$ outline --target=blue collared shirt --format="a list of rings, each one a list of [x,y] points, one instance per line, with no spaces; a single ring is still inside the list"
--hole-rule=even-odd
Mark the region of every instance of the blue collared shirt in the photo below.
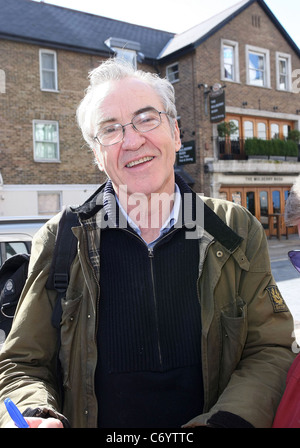
[[[174,204],[170,214],[166,221],[161,227],[159,236],[156,239],[149,243],[146,243],[149,249],[152,249],[159,240],[163,236],[170,230],[170,228],[176,224],[178,220],[181,202],[181,196],[179,188],[177,184],[175,184]],[[126,218],[129,224],[136,233],[141,237],[141,230],[125,211],[121,205],[117,196],[116,197],[117,202],[121,211]]]

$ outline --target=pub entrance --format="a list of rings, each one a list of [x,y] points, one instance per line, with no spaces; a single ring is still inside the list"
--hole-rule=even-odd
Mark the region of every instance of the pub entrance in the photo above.
[[[287,229],[284,222],[284,207],[290,191],[290,186],[252,186],[222,186],[220,189],[220,196],[223,198],[239,204],[247,208],[262,224],[268,237],[274,236],[279,238],[283,235],[286,235],[297,232],[296,227],[289,228]]]

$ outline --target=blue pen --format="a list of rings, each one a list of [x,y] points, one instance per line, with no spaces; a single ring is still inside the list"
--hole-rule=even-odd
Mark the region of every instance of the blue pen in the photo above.
[[[9,414],[11,418],[14,422],[17,427],[20,428],[29,428],[29,426],[27,422],[17,407],[12,401],[11,399],[7,398],[3,401]]]

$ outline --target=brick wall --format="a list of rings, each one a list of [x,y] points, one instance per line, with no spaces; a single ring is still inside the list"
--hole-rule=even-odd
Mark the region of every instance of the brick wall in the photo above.
[[[277,112],[287,114],[296,114],[296,110],[300,108],[299,94],[276,90],[276,52],[291,54],[292,70],[300,69],[300,61],[298,56],[258,4],[254,3],[196,48],[194,53],[176,60],[179,64],[180,81],[174,85],[176,93],[178,113],[181,117],[182,127],[184,131],[183,142],[191,139],[192,132],[195,131],[197,164],[185,165],[184,169],[195,178],[194,189],[209,195],[209,187],[206,183],[204,172],[204,157],[213,157],[212,125],[209,119],[209,104],[208,107],[208,115],[205,114],[205,104],[204,87],[198,88],[200,83],[211,86],[215,83],[225,84],[226,105],[241,108],[244,101],[248,102],[247,109],[258,109],[268,112],[273,112],[273,107],[278,106]],[[246,85],[246,55],[245,44],[270,50],[270,66],[271,88],[263,88]],[[231,40],[239,43],[239,54],[240,84],[221,80],[221,66],[220,61],[221,39]],[[258,20],[260,25],[256,27]]]
[[[1,40],[0,45],[0,53],[1,67],[6,73],[6,92],[0,96],[1,111],[0,144],[1,173],[5,184],[70,183],[95,183],[99,181],[99,171],[93,164],[92,154],[84,144],[75,119],[76,108],[83,95],[84,90],[87,86],[87,72],[97,64],[97,58],[65,51],[57,50],[58,82],[59,93],[40,91],[39,56],[39,46],[11,42]],[[60,149],[60,163],[47,163],[35,162],[33,158],[33,120],[53,120],[59,122]]]

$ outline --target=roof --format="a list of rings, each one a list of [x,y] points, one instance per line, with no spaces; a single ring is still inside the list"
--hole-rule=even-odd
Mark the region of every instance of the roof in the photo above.
[[[163,58],[184,48],[188,47],[192,45],[194,47],[196,43],[202,38],[213,32],[218,25],[218,27],[229,19],[234,13],[238,11],[244,6],[249,3],[249,0],[242,0],[242,1],[197,25],[180,34],[175,35],[168,45],[165,47],[159,56],[159,58]]]
[[[140,52],[150,59],[156,59],[162,49],[174,35],[173,33],[140,26],[95,15],[44,3],[28,0],[0,0],[0,38],[51,46],[53,47],[98,54],[109,55],[110,49],[104,42],[111,37],[140,43]]]
[[[123,48],[135,49],[144,55],[146,60],[158,60],[167,59],[193,50],[234,18],[255,1],[261,6],[276,27],[300,57],[300,50],[271,11],[263,0],[242,0],[233,6],[180,34],[176,34],[103,17],[37,1],[27,0],[0,0],[0,38],[25,42],[57,48],[64,48],[69,50],[102,55],[107,57],[111,52],[108,42],[119,42]]]
[[[253,3],[256,1],[263,9],[272,21],[275,26],[294,49],[300,57],[300,52],[299,48],[291,38],[263,0],[243,0],[216,15],[201,23],[180,34],[174,35],[174,36],[159,55],[159,59],[165,58],[172,55],[173,56],[179,52],[182,53],[193,50],[195,48],[220,29]]]

